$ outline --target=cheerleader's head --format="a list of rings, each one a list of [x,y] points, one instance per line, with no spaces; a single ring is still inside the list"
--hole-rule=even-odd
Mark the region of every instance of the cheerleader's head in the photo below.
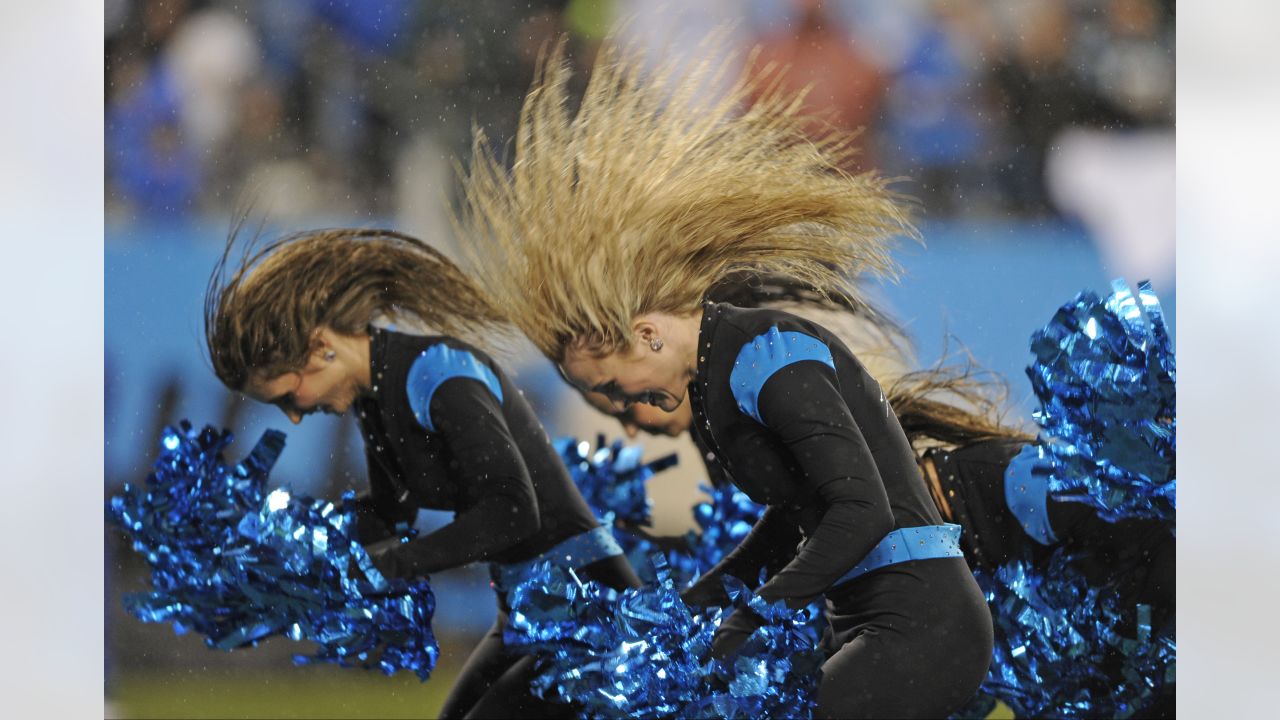
[[[680,405],[688,359],[663,326],[685,328],[713,287],[729,277],[767,275],[789,279],[821,296],[853,296],[857,274],[895,275],[889,248],[895,236],[914,234],[904,204],[874,172],[852,176],[840,169],[853,151],[850,136],[836,132],[817,138],[805,134],[799,99],[742,78],[721,94],[706,92],[730,66],[709,61],[690,70],[659,62],[655,69],[611,40],[603,44],[581,102],[573,112],[562,44],[540,66],[522,109],[511,169],[498,162],[482,133],[476,132],[472,165],[464,180],[464,202],[456,227],[479,272],[476,278],[512,321],[581,390],[597,390],[594,380],[620,380],[614,371],[625,371],[632,381],[605,387],[615,404],[650,403],[669,411]],[[610,363],[609,373],[582,373],[583,365]],[[666,351],[649,348],[654,336],[669,344]]]
[[[908,365],[911,343],[904,330],[884,313],[859,298],[827,297],[787,277],[737,274],[720,281],[708,291],[708,300],[748,308],[769,307],[784,310],[819,323],[836,333],[865,364],[869,358],[884,361],[875,363],[886,368],[897,369]],[[642,401],[625,402],[626,398],[611,398],[606,394],[585,389],[582,396],[592,407],[617,419],[629,437],[635,438],[640,432],[676,437],[689,430],[692,424],[692,414],[687,397],[671,413]],[[642,333],[635,347],[642,354],[647,338]]]
[[[370,229],[333,229],[298,233],[258,247],[250,241],[236,260],[232,254],[237,244],[234,231],[210,279],[204,307],[206,343],[212,367],[226,387],[279,406],[295,423],[311,411],[343,412],[368,383],[368,334],[371,321],[378,316],[410,315],[437,331],[482,344],[505,326],[494,306],[459,267],[420,240],[394,231]]]
[[[687,387],[697,374],[697,346],[701,312],[700,308],[696,313],[679,316],[651,313],[636,318],[631,328],[635,341],[623,350],[610,350],[584,343],[569,347],[558,364],[562,374],[568,382],[586,396],[603,400],[607,412],[618,415],[630,412],[638,405],[649,405],[665,413],[675,413],[686,403]]]

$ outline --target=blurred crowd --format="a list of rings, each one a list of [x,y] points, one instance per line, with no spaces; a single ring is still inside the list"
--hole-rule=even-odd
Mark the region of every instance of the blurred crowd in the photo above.
[[[780,81],[792,88],[810,87],[806,102],[824,126],[862,130],[860,163],[903,178],[929,216],[947,218],[1044,217],[1070,210],[1053,187],[1053,156],[1078,129],[1120,138],[1172,131],[1174,116],[1174,2],[1170,0],[710,0],[681,4],[668,0],[267,0],[106,0],[106,153],[108,222],[224,216],[249,202],[275,217],[359,216],[396,219],[416,231],[439,222],[438,202],[452,193],[455,161],[467,161],[472,127],[481,127],[499,148],[507,148],[541,47],[567,35],[574,61],[586,70],[597,42],[617,27],[664,58],[712,51],[698,41],[720,27],[721,47],[736,48],[737,63],[758,47],[750,73],[789,68]]]

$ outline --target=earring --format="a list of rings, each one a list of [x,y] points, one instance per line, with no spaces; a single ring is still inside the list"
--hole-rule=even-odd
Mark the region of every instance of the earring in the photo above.
[[[336,359],[336,351],[332,350],[329,350],[324,353],[323,358],[326,362],[331,362]]]
[[[661,338],[656,338],[651,341],[649,345],[652,351],[656,352],[661,350],[665,344]]]

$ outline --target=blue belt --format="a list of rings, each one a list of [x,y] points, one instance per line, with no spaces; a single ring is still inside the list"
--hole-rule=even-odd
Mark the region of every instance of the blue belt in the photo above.
[[[601,526],[568,538],[549,550],[531,559],[509,564],[490,563],[490,569],[495,588],[501,592],[511,589],[531,573],[533,565],[540,562],[549,562],[554,565],[566,568],[580,568],[610,557],[622,555],[623,551],[607,528]]]
[[[955,557],[964,557],[959,545],[961,525],[949,524],[903,528],[891,531],[853,568],[834,583],[833,587],[853,580],[871,571],[891,565],[913,560]]]

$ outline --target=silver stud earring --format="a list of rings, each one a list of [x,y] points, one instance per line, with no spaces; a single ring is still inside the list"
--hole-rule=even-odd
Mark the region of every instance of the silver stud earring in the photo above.
[[[651,341],[649,345],[652,351],[656,352],[661,350],[665,344],[661,338],[656,338]]]
[[[336,359],[336,351],[332,350],[329,350],[324,353],[323,358],[326,362],[331,362]]]

